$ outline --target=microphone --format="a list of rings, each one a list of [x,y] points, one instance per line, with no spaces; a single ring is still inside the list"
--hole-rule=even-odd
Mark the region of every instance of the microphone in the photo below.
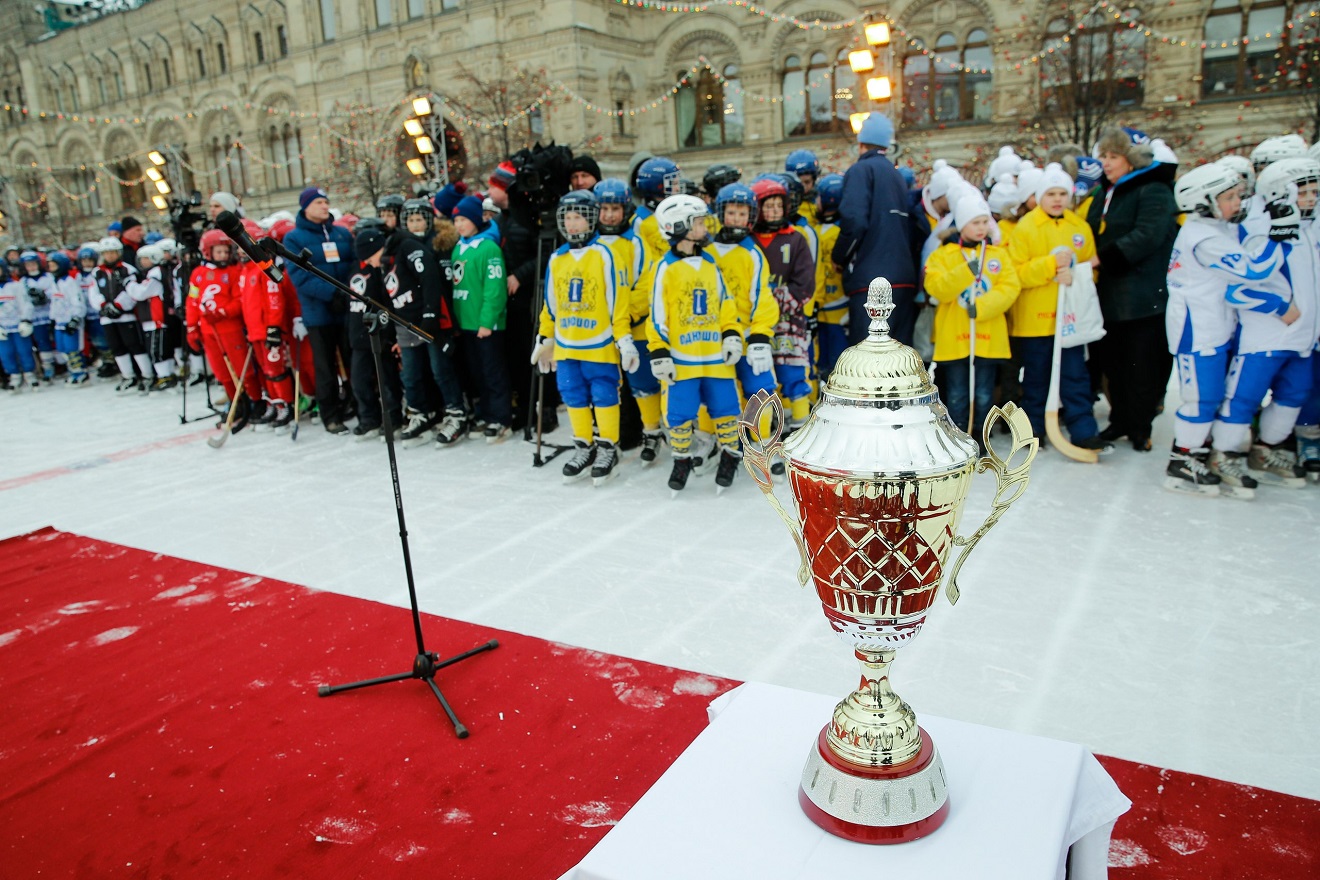
[[[233,241],[263,272],[271,281],[278,284],[284,277],[284,273],[269,256],[247,233],[238,217],[233,212],[223,211],[215,219],[215,226]]]

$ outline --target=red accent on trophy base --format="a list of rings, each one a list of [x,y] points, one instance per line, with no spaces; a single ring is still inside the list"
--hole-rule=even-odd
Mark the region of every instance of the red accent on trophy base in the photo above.
[[[886,826],[863,825],[840,819],[827,813],[811,801],[805,790],[799,787],[798,798],[801,808],[814,823],[829,833],[855,842],[871,844],[899,844],[913,841],[931,834],[939,828],[948,817],[950,802],[947,798],[941,807],[929,816],[911,823]],[[865,767],[843,760],[830,749],[827,743],[827,726],[818,734],[817,749],[822,759],[831,766],[850,775],[863,778],[896,780],[917,774],[926,768],[934,758],[936,753],[932,739],[924,728],[920,728],[921,748],[917,756],[904,764],[892,766]]]

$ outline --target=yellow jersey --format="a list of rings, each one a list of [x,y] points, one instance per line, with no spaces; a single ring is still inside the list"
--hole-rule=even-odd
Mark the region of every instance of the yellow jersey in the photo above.
[[[1057,265],[1054,253],[1056,248],[1068,248],[1074,253],[1078,271],[1091,271],[1086,264],[1097,253],[1090,226],[1080,217],[1067,209],[1059,218],[1052,218],[1038,207],[1028,212],[1018,223],[1007,248],[1021,286],[1021,292],[1009,311],[1010,331],[1012,336],[1027,337],[1054,336],[1058,296]]]
[[[544,304],[540,317],[539,332],[541,336],[555,339],[555,360],[575,360],[618,364],[620,360],[616,340],[629,333],[628,297],[617,288],[614,262],[609,249],[594,240],[583,247],[574,249],[565,244],[552,254],[546,271]]]
[[[735,378],[734,365],[724,364],[722,352],[723,336],[739,332],[737,303],[728,292],[714,257],[708,252],[685,257],[671,251],[655,267],[648,324],[648,342],[654,358],[658,349],[667,350],[674,361],[677,380],[704,377]]]
[[[616,281],[616,287],[628,300],[629,317],[634,338],[643,338],[645,318],[649,313],[649,290],[639,284],[645,265],[645,250],[641,241],[631,228],[619,235],[603,234],[597,236],[597,241],[609,249],[614,261]]]
[[[770,342],[774,334],[774,328],[779,319],[779,308],[769,285],[769,274],[766,268],[764,256],[751,237],[747,236],[738,243],[713,243],[710,248],[727,289],[737,304],[739,322],[747,343]]]
[[[849,297],[844,290],[840,271],[834,263],[831,255],[839,234],[839,228],[836,222],[826,222],[821,224],[819,232],[820,255],[817,261],[816,291],[813,296],[815,315],[820,323],[836,325],[843,324],[849,313]]]
[[[1008,358],[1010,354],[1005,314],[1019,294],[1019,283],[1012,261],[1006,248],[987,244],[981,257],[981,248],[964,248],[957,242],[948,242],[931,254],[925,265],[925,289],[938,304],[934,322],[934,361],[951,361],[968,358],[970,349],[970,315],[958,300],[963,292],[974,286],[976,280],[968,265],[968,260],[982,258],[982,279],[990,287],[976,299],[976,356],[983,358]]]

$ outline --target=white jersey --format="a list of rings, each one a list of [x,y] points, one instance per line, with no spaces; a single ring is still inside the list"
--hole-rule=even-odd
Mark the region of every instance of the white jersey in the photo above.
[[[82,269],[76,279],[82,294],[82,299],[88,317],[99,317],[99,304],[93,306],[92,299],[92,292],[97,290],[96,277],[96,269],[89,271]]]
[[[117,298],[117,304],[126,311],[134,311],[144,331],[159,329],[151,314],[150,300],[161,298],[165,293],[161,266],[152,266],[139,279],[126,281],[125,292]]]
[[[50,308],[50,318],[60,329],[71,319],[84,317],[87,310],[86,303],[82,289],[77,279],[71,276],[67,276],[55,282]]]
[[[1295,241],[1282,244],[1284,259],[1281,275],[1288,285],[1259,288],[1243,287],[1228,293],[1227,302],[1237,310],[1241,329],[1237,350],[1239,354],[1278,352],[1308,353],[1315,349],[1320,332],[1320,239],[1309,223],[1303,222]],[[1239,237],[1249,252],[1262,249],[1261,240],[1268,240],[1269,219],[1265,217],[1253,221],[1249,218],[1239,231]],[[1289,326],[1280,319],[1294,303],[1301,312],[1299,319]]]
[[[34,324],[45,324],[50,323],[50,300],[54,287],[53,277],[48,273],[43,273],[35,276],[24,275],[20,280],[28,294],[30,301],[44,299],[44,302],[33,302],[33,315],[31,319]]]
[[[1236,224],[1189,214],[1174,243],[1167,275],[1169,297],[1165,315],[1166,331],[1170,352],[1174,354],[1209,354],[1230,342],[1238,326],[1237,311],[1229,304],[1229,298],[1245,287],[1287,295],[1287,282],[1283,275],[1284,249],[1266,237],[1252,240],[1258,245],[1256,253],[1249,253],[1239,238]]]
[[[0,288],[0,329],[7,333],[12,333],[16,332],[21,321],[33,321],[34,308],[29,298],[25,287],[21,281],[7,280]]]

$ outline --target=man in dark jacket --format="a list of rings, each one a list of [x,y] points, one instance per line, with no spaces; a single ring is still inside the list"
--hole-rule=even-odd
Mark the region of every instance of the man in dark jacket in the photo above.
[[[348,309],[348,297],[330,284],[296,265],[289,265],[289,276],[298,296],[303,320],[313,352],[318,410],[325,429],[332,434],[346,433],[339,395],[339,369],[336,359],[342,351],[344,365],[352,364],[345,332],[345,315]],[[308,187],[299,197],[300,208],[293,230],[287,233],[283,244],[294,253],[309,250],[312,264],[325,273],[347,284],[354,270],[354,248],[351,234],[347,229],[334,225],[326,192],[318,187]]]
[[[1114,127],[1103,130],[1097,144],[1104,173],[1101,192],[1092,200],[1087,219],[1095,235],[1099,266],[1097,289],[1107,335],[1090,346],[1093,365],[1106,379],[1111,409],[1109,426],[1099,435],[1110,442],[1127,436],[1137,451],[1150,451],[1152,423],[1163,401],[1172,367],[1166,336],[1164,315],[1168,298],[1167,271],[1177,230],[1177,207],[1172,188],[1176,167],[1155,161],[1149,138],[1139,131]]]
[[[930,231],[923,212],[911,213],[907,186],[887,155],[893,139],[893,123],[880,113],[871,112],[858,130],[859,160],[845,172],[839,212],[839,233],[831,258],[842,270],[844,286],[850,297],[849,343],[854,345],[867,337],[870,320],[865,311],[865,294],[873,278],[885,277],[893,287],[895,309],[889,320],[892,337],[906,344],[912,343],[916,315],[915,298],[918,287],[921,248]]]

